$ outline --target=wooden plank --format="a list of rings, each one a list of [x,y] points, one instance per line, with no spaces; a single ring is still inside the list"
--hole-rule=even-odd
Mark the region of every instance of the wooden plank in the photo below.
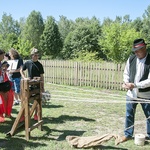
[[[30,132],[34,129],[42,125],[43,124],[43,120],[40,120],[40,121],[34,124],[33,123],[33,127],[32,125],[28,130],[28,132]]]

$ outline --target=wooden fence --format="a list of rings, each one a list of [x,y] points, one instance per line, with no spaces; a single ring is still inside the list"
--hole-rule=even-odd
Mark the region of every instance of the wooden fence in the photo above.
[[[103,88],[108,89],[115,89],[120,90],[122,89],[123,75],[123,71],[125,66],[124,64],[122,65],[111,63],[102,62],[104,63],[83,62],[66,61],[50,60],[41,60],[39,61],[43,64],[45,73],[44,74],[45,82],[49,82],[57,84],[73,85],[80,86],[86,86]]]

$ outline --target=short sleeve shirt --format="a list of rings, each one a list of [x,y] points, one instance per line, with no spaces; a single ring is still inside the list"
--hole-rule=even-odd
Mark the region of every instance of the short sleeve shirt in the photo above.
[[[20,72],[15,72],[12,74],[12,78],[20,78],[21,76]],[[19,69],[23,64],[23,61],[20,57],[18,60],[17,68],[15,69]]]
[[[34,77],[40,77],[41,74],[45,74],[44,73],[43,65],[38,61],[34,62],[31,60],[29,60],[25,62],[22,68],[23,71],[27,69],[28,73],[28,78],[29,76],[32,80],[33,78]]]

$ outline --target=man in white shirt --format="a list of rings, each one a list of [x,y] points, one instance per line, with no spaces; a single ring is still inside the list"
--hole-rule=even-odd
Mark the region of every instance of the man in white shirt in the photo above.
[[[136,100],[143,100],[141,101],[140,102],[141,106],[147,120],[146,119],[147,127],[147,135],[149,139],[150,137],[150,119],[147,118],[150,116],[150,103],[143,103],[141,102],[145,100],[149,100],[150,98],[150,54],[147,53],[146,46],[147,45],[144,40],[145,39],[137,39],[133,41],[133,46],[132,50],[134,54],[129,57],[127,61],[123,76],[123,82],[124,80],[123,87],[123,88],[127,89],[126,106],[126,113],[125,126],[124,135],[120,140],[118,143],[118,144],[126,141],[132,138],[134,130],[134,121],[136,109],[137,105],[139,101]]]

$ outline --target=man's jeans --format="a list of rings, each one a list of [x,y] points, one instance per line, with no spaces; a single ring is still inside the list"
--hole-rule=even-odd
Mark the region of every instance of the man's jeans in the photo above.
[[[136,100],[133,102],[134,101],[130,102],[131,100],[131,98],[127,96],[126,99],[126,117],[125,124],[125,128],[124,132],[125,136],[129,138],[133,136],[134,130],[134,123],[136,108],[138,103],[136,103]],[[146,103],[140,103],[143,111],[145,115],[146,119],[145,118],[147,125],[147,134],[149,138],[150,136],[150,118],[148,119],[147,119],[150,115],[150,104]],[[142,117],[141,119],[143,119]]]

